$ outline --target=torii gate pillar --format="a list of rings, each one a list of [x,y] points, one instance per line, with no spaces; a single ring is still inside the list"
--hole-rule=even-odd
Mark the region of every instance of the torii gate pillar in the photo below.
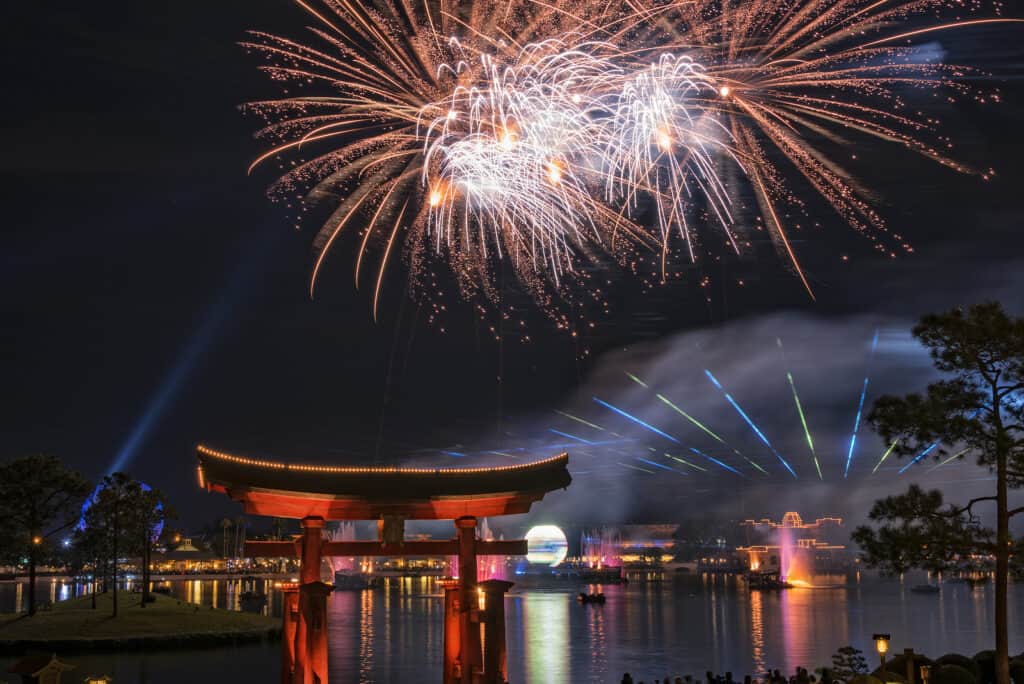
[[[459,611],[461,678],[462,684],[469,684],[477,681],[477,675],[483,671],[483,662],[480,635],[480,612],[477,591],[476,517],[464,516],[455,520],[458,537],[459,559]]]
[[[484,626],[484,638],[483,651],[485,684],[504,684],[508,681],[507,668],[507,647],[506,642],[504,601],[506,592],[513,586],[512,582],[502,580],[492,579],[478,583],[478,587],[484,596],[484,607],[482,619]]]
[[[307,517],[302,519],[303,535],[301,541],[301,586],[299,592],[299,618],[296,630],[295,664],[293,670],[293,684],[326,684],[328,680],[327,619],[326,599],[334,588],[320,581],[320,571],[322,559],[322,529],[325,521],[320,517]]]
[[[283,622],[282,629],[282,653],[281,684],[293,684],[294,670],[296,659],[296,637],[297,627],[300,620],[299,605],[299,593],[300,587],[299,583],[290,582],[281,585]]]
[[[460,584],[459,579],[441,579],[440,584],[444,590],[444,652],[442,684],[461,684],[462,671],[461,666],[460,651],[461,647],[459,606]]]

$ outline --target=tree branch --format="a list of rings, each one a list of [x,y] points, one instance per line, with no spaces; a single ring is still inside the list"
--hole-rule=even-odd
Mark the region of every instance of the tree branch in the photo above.
[[[1018,391],[1024,390],[1024,383],[1020,383],[1010,386],[1003,386],[998,388],[998,389],[1002,398],[1003,397]]]
[[[951,511],[949,515],[958,515],[966,512],[970,512],[973,514],[972,508],[974,504],[984,501],[997,501],[997,496],[985,496],[983,497],[979,497],[972,499],[962,508]]]
[[[1020,513],[1024,512],[1024,506],[1022,506],[1009,510],[1008,513],[1008,517],[1012,517]]]

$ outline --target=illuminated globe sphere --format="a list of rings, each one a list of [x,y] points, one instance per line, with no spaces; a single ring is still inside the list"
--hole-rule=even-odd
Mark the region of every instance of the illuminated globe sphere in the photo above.
[[[567,538],[561,529],[554,525],[539,525],[532,528],[527,532],[526,537],[528,547],[527,559],[530,563],[554,566],[563,561],[567,554],[568,548]]]

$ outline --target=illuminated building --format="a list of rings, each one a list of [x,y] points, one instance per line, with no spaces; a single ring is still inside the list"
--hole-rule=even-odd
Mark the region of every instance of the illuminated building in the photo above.
[[[163,553],[154,553],[153,562],[154,569],[159,573],[186,573],[219,572],[225,570],[226,562],[213,552],[199,549],[193,545],[190,538],[182,538],[180,543],[174,548]]]
[[[850,560],[844,544],[838,542],[844,535],[842,518],[834,517],[817,518],[814,522],[805,522],[797,512],[787,512],[779,522],[764,518],[757,521],[750,519],[739,523],[746,531],[747,545],[736,548],[737,552],[743,555],[748,568],[755,571],[780,570],[784,576],[802,572],[818,572],[843,571],[848,567]]]

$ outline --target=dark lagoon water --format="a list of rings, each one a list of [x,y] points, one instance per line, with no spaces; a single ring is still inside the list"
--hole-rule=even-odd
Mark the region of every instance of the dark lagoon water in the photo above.
[[[732,671],[739,677],[771,667],[790,671],[798,665],[814,668],[826,664],[837,647],[850,644],[866,650],[872,663],[871,633],[890,632],[894,652],[910,646],[933,657],[952,651],[970,654],[992,646],[993,587],[945,583],[939,595],[915,594],[909,589],[924,578],[911,576],[902,581],[868,576],[817,576],[810,587],[777,592],[750,592],[735,577],[706,575],[605,587],[606,605],[581,605],[574,599],[581,585],[553,581],[516,585],[507,600],[510,681],[516,682],[617,682],[625,670],[646,681],[677,674]],[[435,582],[427,578],[392,579],[376,590],[335,593],[329,602],[331,682],[428,682],[440,680],[443,606]],[[116,682],[167,684],[183,682],[276,682],[279,673],[278,644],[220,649],[68,655],[67,659],[78,666],[73,682],[90,673],[110,673]],[[272,583],[219,580],[172,581],[171,591],[182,600],[237,609],[237,595],[248,588],[266,588],[272,596],[266,611],[275,615],[281,608]],[[1024,650],[1024,586],[1010,587],[1011,654]],[[0,612],[14,611],[24,591],[24,585],[0,582]],[[76,586],[58,580],[40,582],[39,595],[57,600],[75,594]],[[5,671],[13,660],[0,658],[0,667]]]

